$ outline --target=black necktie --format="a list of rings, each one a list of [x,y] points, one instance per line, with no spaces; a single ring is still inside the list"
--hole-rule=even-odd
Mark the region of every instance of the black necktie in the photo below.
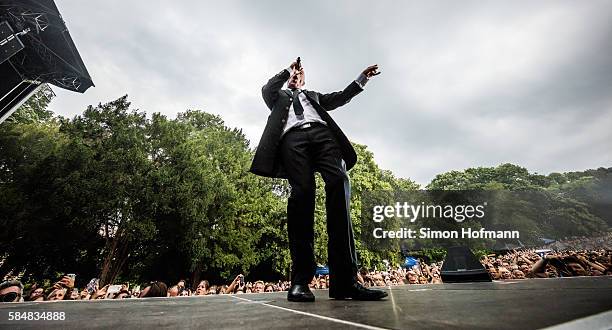
[[[302,90],[296,89],[293,91],[293,108],[296,115],[296,116],[300,116],[303,115],[304,110],[298,97]]]

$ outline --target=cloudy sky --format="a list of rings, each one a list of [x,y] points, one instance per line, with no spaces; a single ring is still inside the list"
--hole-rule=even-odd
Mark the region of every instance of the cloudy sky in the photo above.
[[[369,147],[381,167],[425,185],[439,172],[511,162],[543,174],[612,165],[612,1],[584,1],[307,1],[298,6],[289,1],[99,1],[55,0],[96,86],[82,95],[54,88],[57,95],[50,107],[57,113],[69,116],[80,114],[87,105],[110,101],[127,93],[134,107],[149,113],[160,112],[172,117],[187,109],[198,109],[221,115],[229,126],[241,127],[254,147],[259,141],[268,113],[260,94],[262,84],[300,55],[306,71],[308,89],[326,92],[342,89],[369,64],[378,63],[382,72],[350,104],[331,113],[350,139]]]

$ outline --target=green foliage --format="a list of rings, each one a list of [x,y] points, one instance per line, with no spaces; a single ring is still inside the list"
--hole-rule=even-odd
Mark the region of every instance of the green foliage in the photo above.
[[[173,280],[203,273],[213,279],[228,279],[237,272],[247,273],[256,265],[266,263],[281,276],[287,275],[289,262],[287,247],[284,203],[287,189],[285,182],[257,177],[247,172],[253,154],[241,130],[226,128],[221,118],[199,111],[185,111],[172,120],[156,113],[149,120],[143,112],[132,110],[125,96],[109,103],[87,108],[83,114],[72,119],[65,118],[7,123],[0,132],[0,191],[5,199],[0,218],[3,228],[0,254],[6,256],[1,271],[26,269],[30,278],[53,277],[57,271],[73,271],[86,278],[101,275],[104,282],[118,278],[140,281],[155,279]],[[43,113],[47,103],[33,103],[33,113]]]
[[[519,201],[509,194],[503,199],[504,194],[496,194],[503,198],[495,203],[500,206],[496,218],[504,222],[495,224],[502,230],[513,230],[520,229],[523,242],[535,242],[539,237],[556,238],[586,235],[606,231],[612,224],[612,205],[608,200],[612,194],[612,169],[589,170],[582,172],[552,173],[546,176],[535,173],[529,173],[527,169],[511,164],[503,164],[496,167],[485,167],[471,168],[461,171],[451,171],[437,175],[427,187],[431,190],[494,190],[516,192],[524,192],[531,195]]]
[[[68,271],[76,268],[74,263],[80,263],[79,268],[85,273],[92,273],[92,263],[82,258],[96,242],[95,228],[89,228],[79,219],[84,219],[81,208],[75,205],[85,197],[75,190],[72,199],[69,193],[72,188],[68,183],[75,175],[71,170],[72,162],[66,157],[72,154],[69,141],[60,131],[59,126],[55,121],[3,125],[0,130],[0,193],[4,201],[0,205],[0,225],[3,229],[0,233],[0,254],[7,255],[0,271],[5,272],[11,269],[27,269],[28,273],[35,277],[51,277],[59,268]]]
[[[535,189],[544,187],[548,184],[547,180],[542,181],[542,176],[535,174],[530,174],[525,168],[511,164],[503,164],[496,167],[487,167],[469,168],[463,171],[450,171],[442,174],[438,174],[427,187],[427,189],[434,190],[476,190],[480,189],[489,190],[499,190],[503,189],[512,190],[518,190]]]
[[[250,269],[264,260],[270,261],[279,273],[285,274],[287,267],[283,227],[284,207],[280,196],[275,194],[277,181],[257,177],[247,173],[252,155],[245,137],[239,130],[226,128],[219,117],[196,111],[188,111],[179,115],[176,120],[170,120],[160,115],[154,115],[150,128],[153,158],[152,183],[155,193],[156,216],[160,232],[158,242],[169,254],[163,255],[158,264],[152,264],[161,272],[167,266],[163,261],[172,258],[172,254],[183,257],[183,267],[192,272],[215,273],[226,280],[239,271],[248,275]]]
[[[427,260],[429,260],[429,262],[438,262],[443,261],[446,256],[446,249],[440,248],[424,248],[426,249],[422,249],[421,254]]]

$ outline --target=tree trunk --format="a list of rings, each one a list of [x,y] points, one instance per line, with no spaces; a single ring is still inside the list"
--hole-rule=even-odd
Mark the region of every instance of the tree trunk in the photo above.
[[[119,229],[111,242],[110,247],[104,260],[100,276],[100,287],[104,286],[104,285],[113,283],[119,274],[128,257],[128,249],[129,243],[123,235],[123,230]]]
[[[192,273],[191,280],[191,287],[195,290],[197,287],[199,283],[201,275],[201,269],[200,264],[198,264]]]

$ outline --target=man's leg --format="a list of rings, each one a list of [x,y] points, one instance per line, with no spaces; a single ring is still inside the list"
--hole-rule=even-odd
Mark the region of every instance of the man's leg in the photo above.
[[[281,142],[281,155],[284,167],[288,175],[291,191],[287,208],[289,244],[292,262],[292,272],[291,277],[292,285],[308,285],[314,276],[316,267],[314,259],[314,219],[315,197],[315,181],[310,159],[308,134],[304,131],[289,131]]]
[[[328,238],[328,257],[330,272],[330,297],[336,299],[379,300],[387,296],[385,291],[373,289],[367,289],[357,282],[357,262],[352,225],[350,217],[350,188],[349,179],[339,147],[328,127],[316,127],[312,131],[312,147],[314,155],[314,169],[320,172],[325,182]]]
[[[320,172],[325,182],[328,241],[328,258],[330,270],[330,287],[336,288],[350,285],[356,281],[357,265],[357,260],[354,242],[353,231],[350,215],[350,182],[339,147],[328,127],[317,127],[312,130],[314,161],[314,169]]]

